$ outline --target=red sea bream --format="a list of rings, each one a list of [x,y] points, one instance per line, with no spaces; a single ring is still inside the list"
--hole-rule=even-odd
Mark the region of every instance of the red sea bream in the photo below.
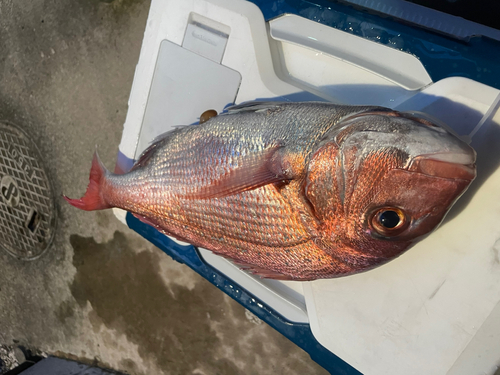
[[[121,207],[166,234],[226,257],[250,272],[269,278],[299,280],[340,277],[372,269],[397,257],[437,227],[453,204],[467,188],[476,175],[474,150],[444,129],[428,121],[382,107],[346,106],[323,103],[264,103],[260,102],[231,107],[226,113],[211,117],[199,125],[181,127],[159,137],[142,155],[129,173],[119,175],[108,172],[95,154],[87,193],[80,199],[66,199],[74,206],[84,210],[94,210]]]

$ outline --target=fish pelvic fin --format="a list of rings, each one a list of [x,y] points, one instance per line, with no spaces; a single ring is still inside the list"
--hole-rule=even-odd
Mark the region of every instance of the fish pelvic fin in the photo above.
[[[110,208],[112,207],[105,199],[103,195],[103,184],[106,179],[106,175],[109,173],[101,161],[96,151],[93,158],[89,179],[89,183],[86,192],[82,198],[78,199],[72,199],[63,195],[64,199],[74,207],[87,211],[100,210]]]

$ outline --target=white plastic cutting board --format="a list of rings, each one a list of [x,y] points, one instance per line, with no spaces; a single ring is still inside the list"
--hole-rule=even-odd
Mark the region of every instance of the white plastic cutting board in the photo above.
[[[305,298],[312,330],[319,342],[364,374],[494,374],[500,364],[500,294],[500,114],[498,110],[499,91],[467,79],[452,78],[438,82],[398,107],[402,109],[421,110],[449,123],[462,136],[476,130],[471,142],[478,154],[478,178],[449,214],[438,230],[397,259],[377,269],[365,273],[333,280],[326,280],[304,283]],[[474,129],[486,113],[481,129]]]

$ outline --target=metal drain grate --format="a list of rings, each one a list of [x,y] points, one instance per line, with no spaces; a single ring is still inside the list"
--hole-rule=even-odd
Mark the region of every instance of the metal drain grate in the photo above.
[[[48,248],[54,235],[56,218],[53,194],[49,180],[41,164],[41,156],[35,144],[19,129],[13,126],[0,123],[0,246],[12,255],[18,258],[27,260],[37,258]]]

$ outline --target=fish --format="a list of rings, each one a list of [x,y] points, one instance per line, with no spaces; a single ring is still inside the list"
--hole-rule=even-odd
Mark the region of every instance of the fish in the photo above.
[[[264,278],[301,281],[340,277],[370,270],[396,258],[436,229],[454,203],[465,191],[476,176],[475,150],[441,126],[424,117],[375,106],[352,106],[318,102],[252,102],[233,106],[218,115],[210,110],[199,124],[178,127],[160,136],[145,150],[129,172],[120,175],[108,172],[95,152],[88,187],[81,199],[64,198],[73,206],[86,211],[120,207],[165,234],[211,251],[230,260],[242,269]]]

